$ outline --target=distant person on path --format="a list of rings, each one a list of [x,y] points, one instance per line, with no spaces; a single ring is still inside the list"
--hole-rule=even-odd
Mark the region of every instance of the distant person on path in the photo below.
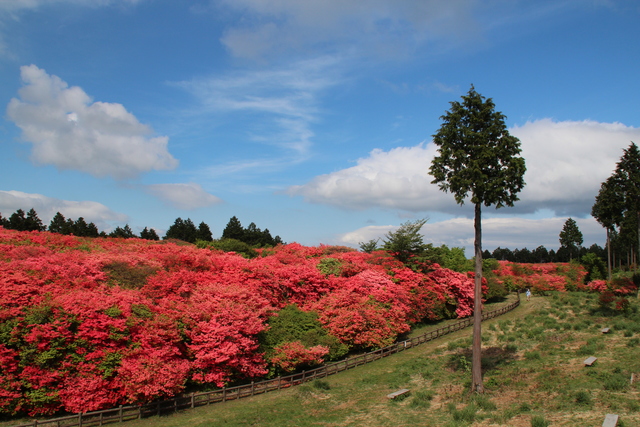
[[[531,296],[531,292],[530,289],[527,288],[526,291],[526,295],[527,301],[530,301]]]

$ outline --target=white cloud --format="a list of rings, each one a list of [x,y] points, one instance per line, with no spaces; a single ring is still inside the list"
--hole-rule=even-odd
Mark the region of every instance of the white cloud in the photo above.
[[[57,76],[51,75],[34,65],[21,67],[21,75],[24,85],[19,91],[19,98],[12,98],[7,107],[7,115],[22,131],[22,139],[33,144],[31,157],[34,162],[42,164],[52,164],[61,169],[79,170],[98,177],[111,176],[117,179],[132,178],[143,172],[172,169],[179,163],[167,150],[168,137],[155,137],[151,128],[141,123],[120,104],[114,103],[95,102],[78,86],[71,87]]]
[[[141,123],[120,104],[101,102],[95,102],[78,86],[70,87],[57,76],[51,76],[34,65],[20,67],[22,79],[25,85],[19,90],[20,99],[12,98],[7,108],[8,117],[22,130],[22,138],[34,145],[30,156],[35,163],[54,165],[59,169],[79,170],[98,177],[111,176],[117,179],[132,178],[143,172],[176,168],[178,161],[167,151],[168,137],[154,137],[152,128]]]
[[[441,193],[436,185],[430,184],[433,179],[428,173],[429,165],[436,152],[434,144],[422,144],[412,147],[398,147],[387,152],[379,149],[373,150],[367,158],[359,159],[356,166],[317,177],[305,185],[292,186],[287,190],[288,194],[302,196],[309,202],[332,205],[352,209],[362,209],[376,207],[414,211],[432,211],[447,210],[456,205],[450,197]]]
[[[195,183],[188,183],[186,184],[157,184],[145,186],[146,191],[162,200],[169,205],[179,209],[191,210],[209,206],[223,202],[221,199],[204,191],[200,185]]]
[[[513,218],[487,218],[482,220],[482,240],[483,248],[492,251],[497,247],[508,248],[512,250],[527,248],[532,250],[542,245],[549,250],[559,248],[559,234],[567,218],[562,217],[538,219]],[[449,220],[437,222],[427,222],[421,230],[425,243],[432,243],[437,246],[444,244],[450,247],[465,247],[465,254],[469,257],[473,256],[474,232],[473,218],[455,218]],[[390,231],[395,231],[399,226],[369,226],[341,235],[338,243],[357,247],[359,242],[367,242],[373,239],[381,239]],[[585,246],[590,246],[595,243],[604,247],[605,239],[605,230],[592,218],[578,219],[576,221],[583,236]]]
[[[522,141],[522,155],[527,162],[526,185],[520,196],[521,201],[516,203],[516,209],[524,211],[532,211],[545,208],[553,210],[559,215],[588,215],[602,182],[611,175],[625,148],[633,141],[640,141],[640,129],[617,123],[603,123],[592,121],[574,121],[556,122],[550,119],[543,119],[515,127],[509,131]]]
[[[345,46],[362,54],[389,57],[396,57],[410,53],[420,46],[445,39],[450,43],[463,39],[470,40],[474,35],[478,39],[478,23],[471,17],[479,3],[473,0],[456,0],[444,2],[437,0],[373,0],[365,2],[358,0],[328,0],[313,2],[294,0],[225,0],[220,2],[243,16],[238,25],[228,29],[221,40],[234,56],[255,59],[285,52],[297,51],[306,53],[322,50],[328,47]]]
[[[585,216],[589,214],[600,185],[613,171],[623,149],[628,147],[631,140],[640,141],[640,129],[626,126],[618,123],[578,122],[555,122],[549,119],[543,119],[512,129],[512,133],[521,139],[522,153],[527,165],[526,188],[519,194],[520,199],[509,212],[523,212],[532,213],[545,209],[553,211],[558,215]],[[452,195],[441,192],[436,185],[429,183],[434,179],[427,173],[436,151],[434,144],[422,144],[412,147],[401,147],[386,151],[375,149],[365,158],[359,159],[356,166],[314,178],[309,183],[290,187],[287,191],[291,196],[303,196],[307,202],[327,204],[350,209],[378,207],[416,212],[438,211],[447,213],[472,215],[471,210],[463,210],[455,203]]]
[[[39,218],[47,225],[58,211],[66,218],[75,220],[82,216],[87,222],[93,222],[101,230],[110,228],[109,222],[127,223],[129,219],[127,215],[112,211],[106,206],[100,203],[92,201],[69,201],[49,197],[39,194],[16,191],[0,191],[0,211],[4,217],[8,217],[17,210],[21,209],[26,212],[32,208],[37,212]]]

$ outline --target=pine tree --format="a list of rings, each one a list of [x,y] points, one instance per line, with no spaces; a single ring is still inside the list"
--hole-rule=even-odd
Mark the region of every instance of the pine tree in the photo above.
[[[198,227],[197,233],[196,236],[196,240],[207,241],[209,242],[213,240],[212,233],[209,226],[204,222],[201,222]]]
[[[46,231],[46,226],[42,222],[38,216],[34,208],[31,208],[28,212],[25,220],[24,227],[25,231]]]
[[[145,227],[140,234],[140,236],[142,239],[158,241],[159,237],[156,232],[153,228],[149,229]]]
[[[244,241],[245,235],[245,230],[242,226],[240,220],[234,215],[229,221],[227,225],[223,231],[222,236],[223,239],[234,239]]]
[[[19,209],[11,215],[9,219],[9,224],[8,228],[15,230],[21,231],[25,231],[26,222],[25,213],[22,209]]]
[[[568,218],[564,225],[562,230],[559,235],[559,241],[561,245],[561,249],[566,249],[569,254],[569,260],[571,261],[573,257],[577,253],[583,242],[583,236],[578,227],[576,221],[571,218]]]
[[[179,217],[175,221],[173,225],[169,227],[164,238],[165,239],[176,239],[191,243],[195,243],[197,236],[197,230],[194,224],[191,219],[183,220]]]
[[[57,212],[52,219],[49,225],[49,231],[54,233],[65,234],[69,234],[67,228],[67,224],[64,216],[59,212]]]
[[[385,239],[382,246],[383,249],[389,252],[400,261],[406,264],[411,258],[424,252],[427,248],[423,241],[423,237],[420,233],[421,229],[427,221],[427,218],[415,221],[408,221],[402,224],[396,231],[390,232],[385,235]]]

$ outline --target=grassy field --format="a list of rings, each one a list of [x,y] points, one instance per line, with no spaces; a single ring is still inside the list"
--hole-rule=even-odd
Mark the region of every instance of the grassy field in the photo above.
[[[483,358],[485,395],[469,396],[471,328],[463,330],[399,354],[323,379],[288,389],[231,402],[198,408],[167,416],[127,422],[126,427],[217,426],[453,426],[600,426],[607,412],[620,415],[618,426],[640,426],[640,313],[635,298],[627,314],[607,315],[597,310],[597,296],[593,294],[557,293],[523,302],[519,308],[503,316],[483,323]],[[402,388],[411,389],[409,396],[390,401],[385,395]],[[589,355],[599,358],[593,366],[585,367],[583,362]],[[607,335],[600,332],[604,326],[612,329]],[[629,382],[633,372],[638,382]]]

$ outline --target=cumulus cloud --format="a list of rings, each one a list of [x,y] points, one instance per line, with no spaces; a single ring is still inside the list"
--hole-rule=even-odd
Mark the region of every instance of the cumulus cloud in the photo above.
[[[170,206],[180,209],[190,210],[210,206],[216,204],[222,203],[222,200],[215,196],[206,192],[199,184],[193,183],[185,184],[157,184],[145,186],[145,190],[149,193],[157,197]]]
[[[356,166],[317,177],[307,184],[289,187],[287,193],[294,196],[303,196],[306,201],[313,203],[327,204],[350,209],[362,209],[378,207],[411,211],[431,211],[446,210],[452,206],[451,197],[442,194],[435,185],[431,184],[433,178],[428,173],[428,167],[436,152],[436,147],[432,144],[421,144],[413,147],[400,147],[385,151],[376,148],[367,157],[358,160]]]
[[[109,222],[127,223],[129,219],[127,215],[112,211],[106,206],[100,203],[92,201],[71,201],[48,197],[40,194],[32,193],[26,193],[18,191],[0,191],[0,211],[4,217],[8,217],[17,210],[21,209],[26,212],[33,207],[37,213],[39,218],[47,225],[58,211],[67,218],[75,220],[82,216],[88,222],[92,222],[97,225],[99,229],[106,229],[110,227]]]
[[[617,123],[602,123],[590,121],[576,122],[558,122],[548,119],[542,119],[514,128],[510,131],[522,141],[522,155],[527,163],[526,188],[519,194],[520,199],[509,212],[533,213],[539,210],[548,209],[562,216],[585,216],[589,214],[600,185],[613,171],[623,149],[628,147],[631,140],[640,140],[640,129]],[[288,187],[287,193],[293,196],[302,196],[307,202],[333,205],[349,209],[359,209],[379,207],[415,212],[437,211],[447,213],[473,215],[470,210],[462,210],[456,205],[452,195],[441,192],[436,185],[430,184],[433,179],[427,172],[436,151],[436,146],[423,143],[413,147],[401,147],[386,151],[375,149],[368,156],[358,160],[356,166],[317,177],[306,184]]]
[[[492,251],[498,247],[513,249],[520,249],[527,248],[532,250],[541,245],[550,250],[559,248],[559,234],[567,218],[563,217],[536,219],[530,219],[515,217],[509,218],[485,218],[482,223],[483,241],[483,248]],[[444,244],[450,247],[463,247],[467,256],[473,256],[474,232],[473,218],[455,218],[438,222],[427,222],[421,230],[425,243],[432,243],[437,246]],[[360,242],[367,242],[373,239],[382,239],[388,232],[397,230],[398,225],[368,226],[339,236],[339,243],[351,246],[357,247]],[[585,245],[589,246],[596,243],[604,247],[605,239],[605,230],[592,218],[577,218],[576,222],[583,235]]]
[[[295,51],[306,52],[321,50],[327,46],[346,46],[362,54],[392,57],[410,53],[420,46],[446,39],[448,43],[463,39],[469,40],[478,34],[478,24],[472,17],[478,3],[473,0],[456,0],[445,2],[437,0],[373,0],[365,2],[357,0],[327,0],[319,2],[304,2],[297,0],[225,0],[220,3],[237,12],[242,13],[243,19],[235,26],[227,30],[221,40],[234,56],[255,59],[272,54]]]
[[[568,215],[583,216],[589,214],[602,182],[611,175],[625,148],[629,146],[632,141],[640,141],[640,129],[617,123],[604,123],[592,121],[574,121],[556,122],[550,119],[543,119],[515,127],[509,131],[522,141],[522,155],[527,162],[526,185],[520,196],[521,201],[516,204],[516,210],[529,212],[545,208],[555,211],[559,215]]]
[[[12,98],[7,107],[7,115],[22,131],[22,138],[33,145],[31,155],[33,161],[40,164],[51,164],[62,170],[78,170],[99,177],[111,176],[117,179],[132,178],[145,171],[174,169],[179,162],[167,151],[168,138],[153,136],[152,128],[141,123],[119,103],[94,102],[79,86],[72,87],[55,75],[49,75],[43,70],[34,65],[21,67],[21,75],[24,85],[19,91],[19,98]]]

